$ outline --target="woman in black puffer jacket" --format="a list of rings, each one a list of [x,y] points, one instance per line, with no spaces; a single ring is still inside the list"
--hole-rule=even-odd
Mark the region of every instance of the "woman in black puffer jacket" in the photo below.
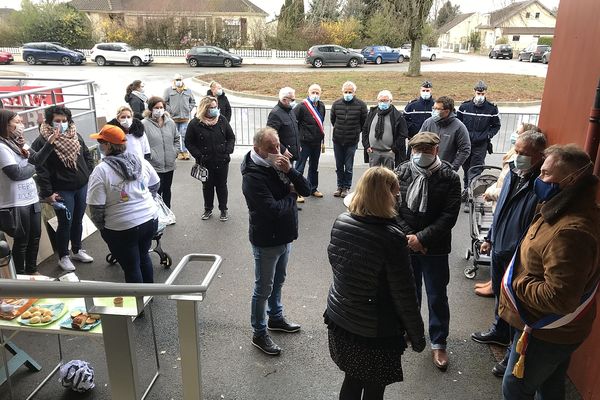
[[[203,183],[204,211],[201,220],[208,220],[212,215],[215,188],[216,190],[220,212],[220,220],[225,222],[228,218],[227,205],[228,195],[227,180],[230,157],[235,145],[235,135],[227,120],[220,114],[217,99],[213,97],[207,96],[200,101],[196,115],[188,125],[185,138],[185,145],[197,162],[207,168],[209,173],[207,181]]]
[[[415,284],[408,253],[406,237],[395,223],[395,207],[399,186],[396,176],[391,170],[383,167],[374,167],[367,170],[358,182],[356,192],[348,197],[349,211],[340,215],[334,223],[328,248],[328,254],[333,273],[333,282],[329,290],[325,322],[328,326],[330,356],[346,375],[340,393],[340,400],[360,398],[367,399],[382,399],[386,385],[403,380],[401,357],[407,345],[404,339],[405,332],[414,350],[420,352],[425,348],[424,327],[417,301]]]

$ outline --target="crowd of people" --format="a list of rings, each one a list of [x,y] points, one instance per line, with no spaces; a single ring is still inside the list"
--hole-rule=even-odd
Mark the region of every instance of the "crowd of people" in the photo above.
[[[487,85],[481,81],[475,83],[473,97],[456,108],[451,96],[434,97],[432,81],[422,82],[419,95],[401,111],[395,106],[392,92],[380,90],[371,109],[357,95],[357,85],[347,80],[330,109],[337,183],[332,195],[344,199],[347,210],[334,221],[327,252],[333,275],[324,315],[332,361],[345,373],[339,399],[382,399],[387,385],[403,380],[401,357],[408,346],[421,353],[428,343],[422,314],[424,285],[428,311],[428,336],[433,366],[445,372],[450,364],[448,345],[450,310],[448,296],[452,234],[470,182],[478,175],[501,124],[497,107],[487,99]],[[126,282],[153,282],[153,267],[148,252],[157,229],[157,195],[171,207],[171,188],[177,161],[191,158],[209,174],[202,182],[204,205],[201,221],[211,219],[216,192],[221,221],[228,221],[228,174],[235,143],[231,107],[221,85],[214,81],[199,102],[177,73],[162,97],[145,95],[143,82],[135,81],[127,87],[125,101],[111,121],[89,137],[96,140],[103,159],[96,165],[67,107],[49,106],[39,127],[39,136],[29,148],[25,142],[20,115],[0,109],[0,227],[14,238],[13,253],[17,274],[37,274],[36,258],[41,230],[40,201],[52,204],[57,214],[56,247],[59,267],[68,272],[77,269],[72,261],[89,263],[94,260],[82,247],[83,220],[87,206],[92,221],[123,270]],[[523,123],[511,137],[512,147],[503,160],[503,170],[497,182],[484,193],[484,200],[494,202],[494,218],[479,252],[491,255],[491,281],[477,286],[475,293],[496,298],[491,329],[470,335],[478,343],[506,346],[506,357],[491,369],[501,378],[504,399],[559,399],[564,397],[564,379],[571,355],[590,333],[595,314],[594,298],[600,279],[600,213],[595,202],[597,182],[589,155],[575,145],[547,145],[546,137],[536,126]],[[253,254],[255,278],[250,315],[253,345],[270,356],[282,354],[268,331],[297,333],[302,327],[285,316],[282,295],[292,243],[298,236],[298,205],[310,197],[324,198],[324,190],[319,187],[319,158],[324,149],[326,109],[319,84],[312,84],[300,103],[292,87],[280,88],[277,105],[270,112],[265,126],[259,129],[241,163],[242,189],[249,213],[249,238]],[[368,168],[352,190],[355,153],[360,141]],[[464,170],[462,183],[457,171]]]

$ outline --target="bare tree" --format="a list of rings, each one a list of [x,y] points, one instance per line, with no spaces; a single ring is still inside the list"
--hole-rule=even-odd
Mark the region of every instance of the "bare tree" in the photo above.
[[[425,24],[428,15],[432,6],[433,0],[398,0],[397,4],[402,12],[405,21],[407,25],[407,35],[411,44],[411,53],[409,66],[407,76],[420,76],[421,60],[421,48]]]

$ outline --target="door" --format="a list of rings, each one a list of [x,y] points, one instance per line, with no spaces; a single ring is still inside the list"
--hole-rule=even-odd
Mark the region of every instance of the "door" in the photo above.
[[[211,65],[222,65],[224,57],[222,55],[220,51],[214,48],[208,48],[207,51],[207,55],[208,63]]]
[[[47,45],[47,53],[46,51],[48,61],[53,62],[59,62],[61,57],[61,53],[57,47],[52,45]]]
[[[337,64],[347,64],[349,60],[350,57],[345,53],[345,49],[342,48],[337,46],[333,46],[332,61],[330,62]]]
[[[129,62],[128,54],[127,53],[124,47],[120,45],[115,44],[110,46],[110,59],[115,62],[123,63],[125,62]]]
[[[394,53],[392,49],[390,47],[384,46],[382,48],[382,52],[384,61],[389,62],[395,62],[397,53]]]

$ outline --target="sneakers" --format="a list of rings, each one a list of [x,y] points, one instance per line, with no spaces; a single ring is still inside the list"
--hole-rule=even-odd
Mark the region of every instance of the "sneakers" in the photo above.
[[[341,198],[345,198],[348,195],[349,191],[349,190],[345,188],[343,189],[342,190],[342,191],[340,195]]]
[[[288,333],[293,333],[298,332],[301,328],[301,326],[297,324],[289,322],[284,318],[279,320],[275,320],[269,319],[268,322],[267,329],[271,331],[280,331]]]
[[[219,220],[223,222],[227,221],[229,218],[229,216],[227,210],[222,210],[220,213],[220,215]]]
[[[93,262],[94,258],[89,255],[88,255],[86,251],[82,249],[81,249],[76,253],[72,253],[70,257],[73,260],[85,263],[89,263]]]
[[[278,345],[274,343],[270,336],[267,334],[260,336],[254,336],[252,339],[252,344],[259,349],[265,353],[269,355],[277,356],[281,353],[281,349]]]
[[[64,271],[69,271],[67,272],[75,271],[76,269],[68,255],[64,256],[59,259],[58,264]]]
[[[338,187],[336,191],[332,194],[336,197],[340,197],[343,190],[341,187]]]
[[[490,331],[471,333],[471,339],[476,342],[483,344],[494,344],[505,347],[509,345],[510,341],[509,339],[501,336],[494,330],[488,330]]]
[[[183,152],[183,160],[190,160],[190,156],[189,152],[185,151],[187,152]]]
[[[201,217],[202,220],[208,220],[212,215],[212,210],[205,210]]]
[[[312,194],[313,197],[322,198],[323,196],[323,194],[322,193],[318,191],[314,191]]]
[[[300,195],[298,195],[297,198],[297,203],[304,203],[305,201],[304,197]]]

